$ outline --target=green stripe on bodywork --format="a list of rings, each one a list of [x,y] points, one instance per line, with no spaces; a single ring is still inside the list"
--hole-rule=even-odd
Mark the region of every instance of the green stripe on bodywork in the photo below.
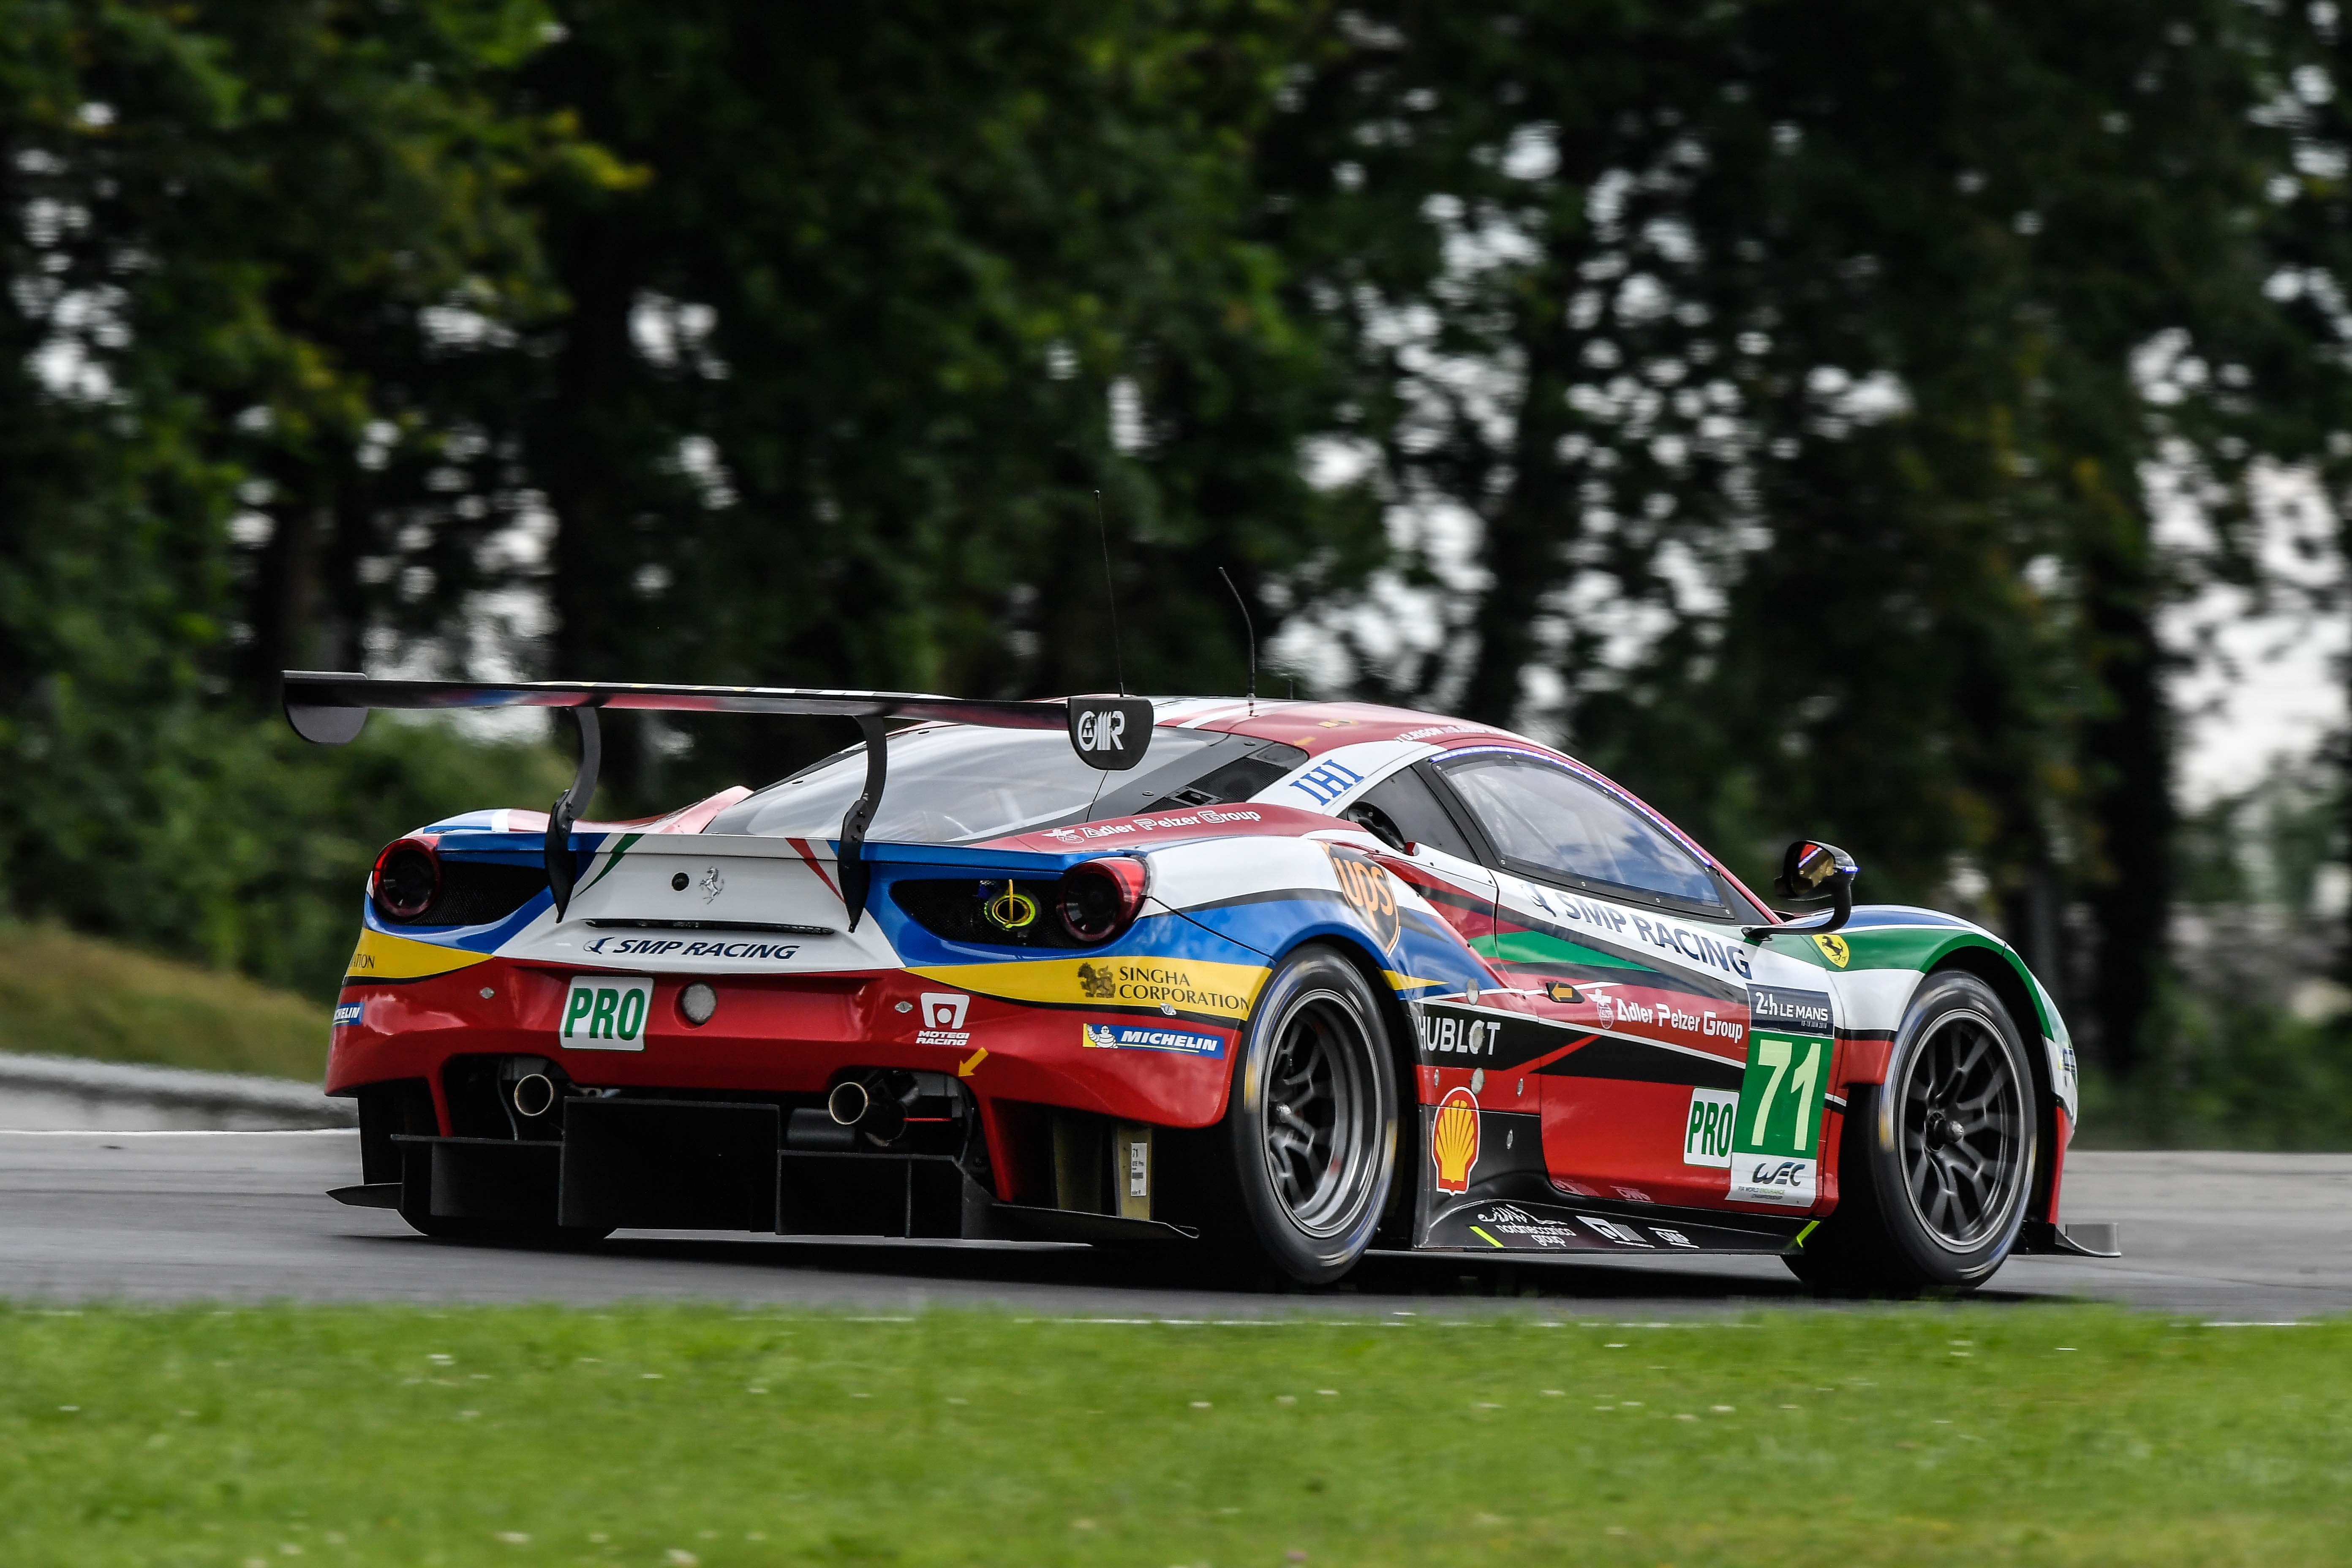
[[[1539,931],[1522,931],[1475,938],[1469,944],[1473,952],[1485,958],[1512,964],[1554,963],[1581,964],[1653,973],[1648,965]]]
[[[1838,934],[1851,950],[1849,963],[1842,967],[1830,960],[1812,939],[1795,936],[1774,936],[1768,944],[1771,951],[1830,971],[1864,969],[1926,970],[1940,953],[1965,942],[1968,932],[1947,926],[1932,927],[1894,927],[1841,931]]]
[[[1980,930],[1939,925],[1894,926],[1839,931],[1849,950],[1849,962],[1843,967],[1832,963],[1811,938],[1775,937],[1768,944],[1771,950],[1832,973],[1874,970],[1929,972],[1957,951],[1976,947],[1995,954],[2023,981],[2035,1010],[2040,1034],[2050,1037],[2059,1027],[2046,993],[2016,952]]]
[[[613,869],[634,845],[646,836],[641,833],[624,835],[610,854],[604,865],[579,891],[583,892],[593,887]]]

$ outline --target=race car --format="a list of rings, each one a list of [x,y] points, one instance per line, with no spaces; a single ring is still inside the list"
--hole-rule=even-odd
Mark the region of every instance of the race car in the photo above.
[[[334,1197],[388,1208],[430,1236],[592,1241],[619,1227],[1161,1245],[1313,1287],[1339,1280],[1371,1249],[1547,1257],[1771,1254],[1820,1288],[1902,1294],[1975,1287],[2016,1251],[2113,1256],[2113,1226],[2059,1225],[2063,1164],[2078,1111],[2074,1050],[2051,995],[2003,940],[1963,920],[1921,909],[1853,904],[1853,859],[1818,841],[1790,845],[1776,888],[1783,902],[1827,904],[1807,919],[1776,910],[1675,826],[1590,766],[1523,735],[1439,716],[1350,702],[1089,697],[1003,702],[877,692],[550,682],[496,685],[287,672],[287,716],[308,740],[348,742],[373,709],[556,708],[578,721],[581,771],[551,811],[481,809],[418,827],[376,858],[334,1018],[326,1089],[359,1102],[362,1180]],[[643,822],[577,821],[595,787],[604,709],[853,718],[861,743],[758,790],[739,786]]]

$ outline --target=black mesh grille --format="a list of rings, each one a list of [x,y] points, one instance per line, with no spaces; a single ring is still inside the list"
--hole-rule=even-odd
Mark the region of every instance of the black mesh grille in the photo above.
[[[1235,803],[1249,800],[1307,758],[1307,753],[1298,748],[1275,742],[1251,755],[1230,762],[1186,787],[1168,794],[1142,809],[1146,812],[1168,811],[1215,804]]]
[[[1066,949],[1085,946],[1064,931],[1057,914],[1058,880],[1016,881],[955,879],[899,880],[891,885],[891,897],[900,910],[925,930],[946,940],[984,945]],[[1035,913],[1025,924],[1005,924],[1022,918],[1021,900],[1027,900]]]
[[[491,923],[505,919],[549,885],[544,867],[457,859],[445,857],[441,864],[442,879],[440,890],[427,909],[413,923],[423,925],[473,925]]]

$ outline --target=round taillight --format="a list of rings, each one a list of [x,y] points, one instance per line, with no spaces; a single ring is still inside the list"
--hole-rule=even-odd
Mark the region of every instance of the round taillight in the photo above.
[[[414,922],[426,912],[441,889],[442,873],[437,853],[430,842],[408,837],[387,846],[377,858],[370,879],[370,895],[381,917],[395,922]]]
[[[697,981],[688,984],[679,991],[677,1005],[679,1014],[688,1024],[698,1027],[709,1022],[716,1011],[717,996],[714,987],[704,982]]]
[[[1057,905],[1062,926],[1072,938],[1084,945],[1097,945],[1113,940],[1130,925],[1141,909],[1148,878],[1142,861],[1120,856],[1083,862],[1066,872],[1061,879]]]

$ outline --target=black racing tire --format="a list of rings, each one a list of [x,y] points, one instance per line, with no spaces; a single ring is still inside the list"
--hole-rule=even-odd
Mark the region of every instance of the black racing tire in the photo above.
[[[1990,986],[1969,973],[1945,971],[1929,976],[1915,995],[1897,1031],[1884,1085],[1854,1087],[1846,1109],[1839,1152],[1840,1203],[1798,1252],[1783,1258],[1798,1278],[1822,1289],[1849,1294],[1905,1296],[1971,1290],[1991,1277],[2012,1250],[2027,1215],[2041,1115],[2029,1058],[2014,1022]]]
[[[1227,1111],[1211,1148],[1232,1179],[1221,1239],[1231,1261],[1261,1263],[1302,1286],[1321,1287],[1336,1283],[1358,1263],[1382,1221],[1397,1164],[1399,1084],[1393,1048],[1379,998],[1360,969],[1330,947],[1312,943],[1284,959],[1262,991],[1234,1056]]]

